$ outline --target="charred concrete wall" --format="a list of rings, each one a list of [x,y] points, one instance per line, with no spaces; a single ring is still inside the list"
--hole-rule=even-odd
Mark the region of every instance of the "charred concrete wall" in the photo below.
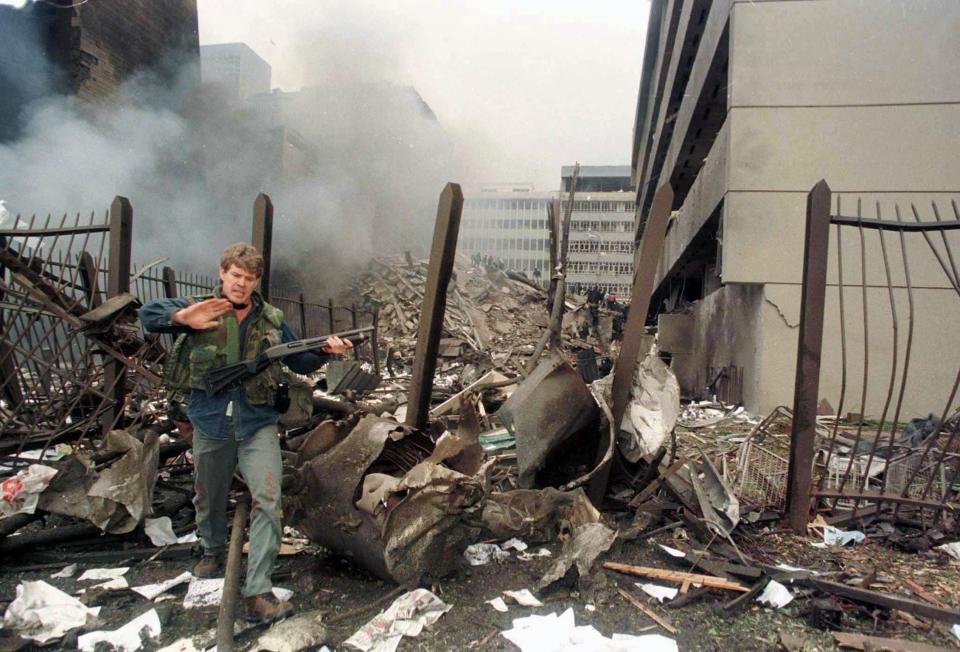
[[[7,45],[0,54],[0,76],[4,80],[3,123],[17,119],[31,102],[53,93],[72,95],[86,101],[96,101],[111,97],[122,82],[137,73],[148,71],[161,77],[188,83],[199,83],[199,44],[196,0],[100,0],[74,4],[30,3],[19,9],[0,7],[0,30]],[[17,74],[17,70],[29,70],[31,75]]]

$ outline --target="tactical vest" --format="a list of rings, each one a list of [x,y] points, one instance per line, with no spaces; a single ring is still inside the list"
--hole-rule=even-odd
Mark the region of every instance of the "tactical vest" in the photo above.
[[[220,318],[220,325],[214,329],[183,334],[177,338],[171,351],[164,375],[168,393],[168,412],[173,411],[171,417],[181,409],[184,415],[180,420],[186,420],[185,411],[190,389],[204,389],[203,376],[208,371],[241,360],[239,324],[232,310]],[[309,420],[312,411],[312,387],[293,378],[278,362],[244,381],[242,385],[246,399],[253,405],[275,405],[277,386],[283,381],[291,386],[291,405],[281,417],[281,424],[291,428]],[[252,359],[267,348],[281,343],[283,315],[279,309],[263,301],[253,322],[248,325],[242,359]],[[218,293],[196,298],[196,302],[220,296]]]

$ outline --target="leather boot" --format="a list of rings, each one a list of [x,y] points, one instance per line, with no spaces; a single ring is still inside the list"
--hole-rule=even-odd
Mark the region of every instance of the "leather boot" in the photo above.
[[[192,567],[192,574],[196,577],[204,579],[219,578],[224,576],[224,556],[222,553],[214,555],[205,555]]]
[[[266,623],[285,618],[293,614],[294,609],[289,602],[278,600],[273,593],[268,592],[244,598],[242,604],[241,615],[247,622]]]

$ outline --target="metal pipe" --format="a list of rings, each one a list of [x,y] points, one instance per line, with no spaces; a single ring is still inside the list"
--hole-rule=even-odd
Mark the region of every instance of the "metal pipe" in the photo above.
[[[245,535],[246,523],[249,517],[250,503],[248,494],[244,493],[237,502],[234,515],[226,565],[225,578],[218,619],[217,636],[217,649],[221,652],[234,652],[234,624],[236,619],[237,603],[239,592],[240,570],[242,562],[242,551]]]

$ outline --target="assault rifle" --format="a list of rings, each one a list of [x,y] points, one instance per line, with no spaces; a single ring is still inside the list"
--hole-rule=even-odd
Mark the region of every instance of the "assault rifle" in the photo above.
[[[226,365],[206,372],[203,377],[204,386],[208,394],[214,395],[238,384],[264,370],[273,363],[293,354],[322,349],[330,335],[321,336],[278,344],[267,349],[254,358]],[[370,326],[362,328],[331,334],[350,341],[355,345],[367,340],[374,327]]]

